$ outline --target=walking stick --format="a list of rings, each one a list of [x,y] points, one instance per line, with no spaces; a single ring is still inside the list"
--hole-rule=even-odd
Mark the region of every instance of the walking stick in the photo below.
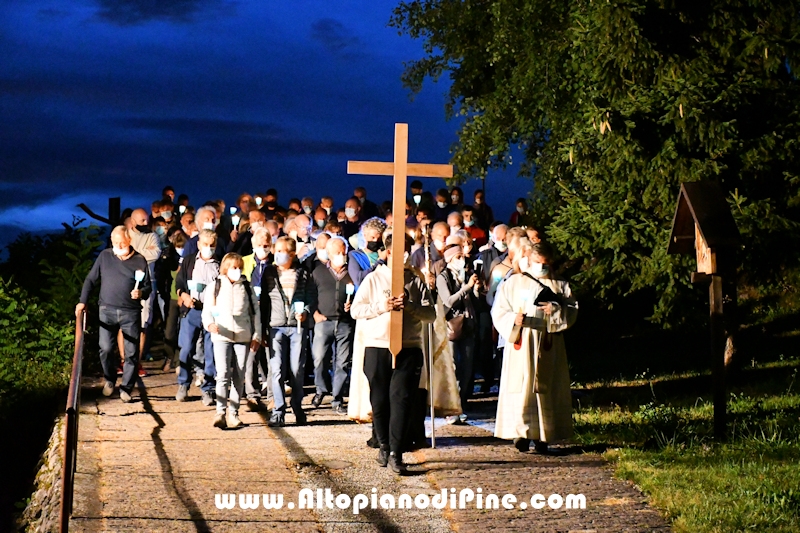
[[[429,390],[430,403],[431,425],[431,445],[434,450],[436,446],[435,435],[435,418],[433,368],[434,364],[433,323],[427,324],[428,336],[428,368]],[[429,226],[427,224],[423,227],[425,260],[426,276],[431,273],[430,244]],[[429,298],[433,299],[434,295],[431,287],[428,286],[430,294]],[[424,283],[428,285],[427,278]]]

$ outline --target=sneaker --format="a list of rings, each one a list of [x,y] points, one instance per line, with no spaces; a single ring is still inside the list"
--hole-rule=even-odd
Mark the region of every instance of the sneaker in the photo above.
[[[376,462],[382,467],[386,467],[388,463],[389,457],[389,451],[381,448],[376,459]]]
[[[346,416],[347,414],[347,408],[345,407],[340,403],[339,404],[335,404],[332,406],[332,410],[334,414]]]
[[[548,454],[549,450],[548,445],[546,442],[538,441],[534,441],[534,448],[537,453],[542,454]]]
[[[445,423],[449,425],[459,425],[461,422],[459,416],[455,415],[451,415],[453,416],[447,416],[445,419]]]
[[[295,425],[298,426],[303,426],[307,425],[307,417],[305,413],[306,412],[300,411],[296,413],[295,414]]]
[[[141,377],[146,377],[149,375],[148,373],[145,369],[140,366],[138,370],[138,376]]]
[[[311,403],[315,408],[319,408],[322,403],[326,393],[316,393],[313,398],[311,402]]]
[[[209,391],[202,391],[201,393],[202,401],[203,405],[207,407],[213,406],[215,403],[214,396],[213,398],[213,393]]]
[[[288,384],[284,384],[284,391],[285,397],[290,397],[292,392],[292,387],[287,383]]]
[[[123,369],[122,365],[120,365],[117,370],[117,375],[119,376],[123,375]]]
[[[380,445],[377,439],[373,435],[367,442],[366,440],[366,445],[371,448],[380,448]]]
[[[468,419],[467,415],[462,413],[462,414],[458,416],[459,420],[459,424],[466,424]]]
[[[143,356],[142,359],[143,361],[148,362],[153,361],[154,359],[153,354],[149,352]]]
[[[176,396],[176,400],[180,402],[182,402],[186,401],[188,395],[189,385],[180,385],[179,384],[178,389]]]
[[[235,429],[241,427],[243,424],[238,416],[238,413],[230,412],[228,418],[227,423],[227,427],[231,429]]]
[[[517,438],[513,441],[515,447],[521,452],[528,452],[530,449],[530,440],[526,438]]]
[[[202,385],[204,381],[204,375],[202,374],[196,374],[195,385],[197,387],[203,386]]]
[[[165,362],[163,368],[162,366],[162,371],[169,373],[172,369],[171,361],[168,358]]]
[[[102,392],[103,396],[108,397],[112,395],[114,391],[115,385],[113,382],[106,380],[106,381],[103,387]]]
[[[285,427],[285,418],[284,413],[280,412],[273,412],[268,422],[268,427]]]
[[[264,411],[265,407],[259,398],[248,398],[245,403],[245,408],[250,412],[259,412]]]
[[[225,429],[227,428],[227,424],[226,417],[225,413],[217,413],[214,419],[213,426],[221,429]]]
[[[127,391],[121,388],[120,389],[120,398],[123,403],[130,403],[132,400],[131,394]]]
[[[388,465],[394,473],[398,474],[403,475],[407,473],[407,468],[405,464],[402,460],[402,456],[395,453],[396,452],[390,452],[388,459]]]

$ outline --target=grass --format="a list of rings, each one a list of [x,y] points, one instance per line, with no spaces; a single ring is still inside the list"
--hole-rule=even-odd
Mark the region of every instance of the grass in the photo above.
[[[709,399],[686,391],[656,399],[659,392],[675,382],[707,377],[702,375],[652,377],[647,384],[640,382],[588,383],[582,405],[575,414],[577,442],[587,445],[609,445],[604,456],[616,466],[616,475],[635,483],[668,518],[676,532],[719,532],[749,531],[800,532],[800,384],[797,379],[800,359],[785,359],[764,364],[755,364],[741,375],[740,385],[734,387],[728,406],[729,439],[721,443],[713,440],[713,407]],[[594,399],[611,393],[617,388],[617,402],[594,405]],[[650,389],[651,401],[637,405],[644,389]]]

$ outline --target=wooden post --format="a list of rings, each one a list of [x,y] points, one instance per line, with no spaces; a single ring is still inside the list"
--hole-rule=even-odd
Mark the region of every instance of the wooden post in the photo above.
[[[417,164],[407,162],[408,142],[408,124],[397,123],[395,127],[394,162],[380,162],[348,161],[348,174],[356,174],[393,176],[393,229],[391,269],[392,275],[392,295],[396,297],[404,295],[404,285],[405,217],[406,184],[408,176],[419,177],[453,178],[453,165]],[[393,356],[393,368],[395,368],[396,357],[402,349],[402,311],[394,311],[391,318],[390,351]]]
[[[120,218],[121,216],[121,197],[114,197],[109,199],[109,212],[108,220],[112,226],[118,226],[121,222]]]
[[[727,397],[725,381],[725,347],[726,341],[723,311],[723,299],[722,278],[718,275],[712,275],[709,286],[710,317],[712,371],[714,414],[714,433],[715,439],[722,440],[726,437],[726,409]]]

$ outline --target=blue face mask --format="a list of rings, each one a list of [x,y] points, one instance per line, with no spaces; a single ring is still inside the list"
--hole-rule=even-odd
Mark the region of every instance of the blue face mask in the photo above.
[[[288,263],[290,258],[289,254],[284,252],[279,252],[275,254],[275,261],[277,265],[281,265],[282,266]]]
[[[166,235],[165,234],[165,229],[164,227],[159,225],[155,227],[155,233],[160,236]]]
[[[474,220],[467,220],[469,221],[465,221],[464,223],[466,227],[472,227],[474,224]]]

